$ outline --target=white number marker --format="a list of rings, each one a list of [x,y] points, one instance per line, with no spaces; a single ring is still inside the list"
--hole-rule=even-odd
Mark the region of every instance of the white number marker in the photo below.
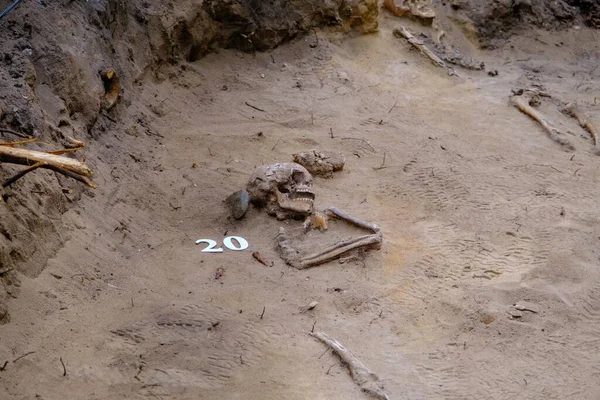
[[[248,242],[244,238],[236,236],[232,236],[224,238],[223,242],[224,246],[231,250],[236,251],[241,251],[246,250],[249,246]],[[235,246],[233,242],[235,240],[239,246]]]
[[[217,242],[211,239],[200,239],[195,242],[196,244],[207,243],[208,245],[207,247],[202,250],[202,252],[216,253],[220,253],[223,252],[223,249],[219,247],[220,248],[214,248],[217,246]]]

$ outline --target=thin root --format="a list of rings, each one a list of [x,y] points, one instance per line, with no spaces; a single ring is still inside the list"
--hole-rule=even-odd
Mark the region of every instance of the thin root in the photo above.
[[[29,135],[12,130],[3,128],[0,128],[0,132],[7,133],[20,137],[26,139],[30,139],[33,138]]]
[[[10,178],[4,181],[2,185],[3,188],[9,187],[11,185],[19,179],[26,175],[26,174],[35,170],[43,166],[43,163],[37,163],[19,172]]]
[[[32,139],[27,139],[22,141],[10,142],[0,142],[0,146],[15,146],[29,144],[37,141],[37,139],[35,138],[30,138]]]

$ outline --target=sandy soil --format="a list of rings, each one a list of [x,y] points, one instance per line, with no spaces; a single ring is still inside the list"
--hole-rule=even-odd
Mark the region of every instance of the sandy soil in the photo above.
[[[391,399],[596,399],[600,397],[600,296],[599,159],[587,134],[545,97],[540,109],[569,134],[577,150],[569,152],[548,138],[539,126],[507,103],[511,90],[539,84],[559,100],[578,101],[599,126],[598,110],[600,43],[593,32],[581,28],[554,34],[538,32],[515,38],[494,53],[473,53],[499,76],[457,69],[461,77],[450,78],[390,33],[396,21],[384,16],[379,34],[343,40],[320,33],[267,53],[252,55],[225,50],[179,69],[161,83],[146,81],[140,100],[129,105],[129,114],[140,119],[135,126],[112,125],[114,139],[90,144],[100,160],[94,166],[99,189],[62,217],[72,236],[37,279],[22,278],[20,296],[11,302],[12,322],[1,327],[0,365],[8,361],[0,375],[3,399],[364,399],[343,364],[308,334],[312,327],[340,340],[382,379]],[[347,157],[346,168],[332,179],[316,179],[317,207],[335,206],[383,227],[384,247],[346,265],[335,262],[300,272],[284,265],[274,250],[274,238],[281,224],[295,230],[300,222],[280,222],[253,208],[241,222],[231,221],[222,199],[244,185],[255,165],[290,160],[292,153],[313,148],[342,151]],[[200,238],[222,239],[224,235],[239,235],[250,241],[249,251],[203,254],[193,241]],[[309,232],[315,247],[355,233],[341,224],[332,223],[329,232]],[[514,303],[528,301],[538,313],[523,311],[520,318],[511,317]],[[251,258],[251,251],[260,251],[274,266],[267,268]],[[302,311],[312,300],[320,302],[313,311]],[[224,276],[215,280],[216,269],[224,268]]]

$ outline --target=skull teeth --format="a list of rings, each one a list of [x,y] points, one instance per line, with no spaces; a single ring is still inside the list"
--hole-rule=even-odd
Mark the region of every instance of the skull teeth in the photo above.
[[[289,196],[285,196],[289,199],[293,201],[297,201],[306,202],[312,204],[314,203],[314,199],[309,198],[305,197],[296,198],[292,198]]]
[[[300,201],[313,202],[315,197],[313,192],[309,190],[298,190],[294,193],[287,193],[285,194],[288,199],[295,201]]]

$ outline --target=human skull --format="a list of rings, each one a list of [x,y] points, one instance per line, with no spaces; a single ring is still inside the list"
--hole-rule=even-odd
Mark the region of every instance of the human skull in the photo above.
[[[251,176],[247,185],[247,190],[254,205],[264,206],[268,214],[276,216],[280,220],[287,218],[295,218],[310,215],[313,210],[315,196],[313,190],[313,179],[309,172],[301,165],[294,163],[277,163],[258,167]]]

